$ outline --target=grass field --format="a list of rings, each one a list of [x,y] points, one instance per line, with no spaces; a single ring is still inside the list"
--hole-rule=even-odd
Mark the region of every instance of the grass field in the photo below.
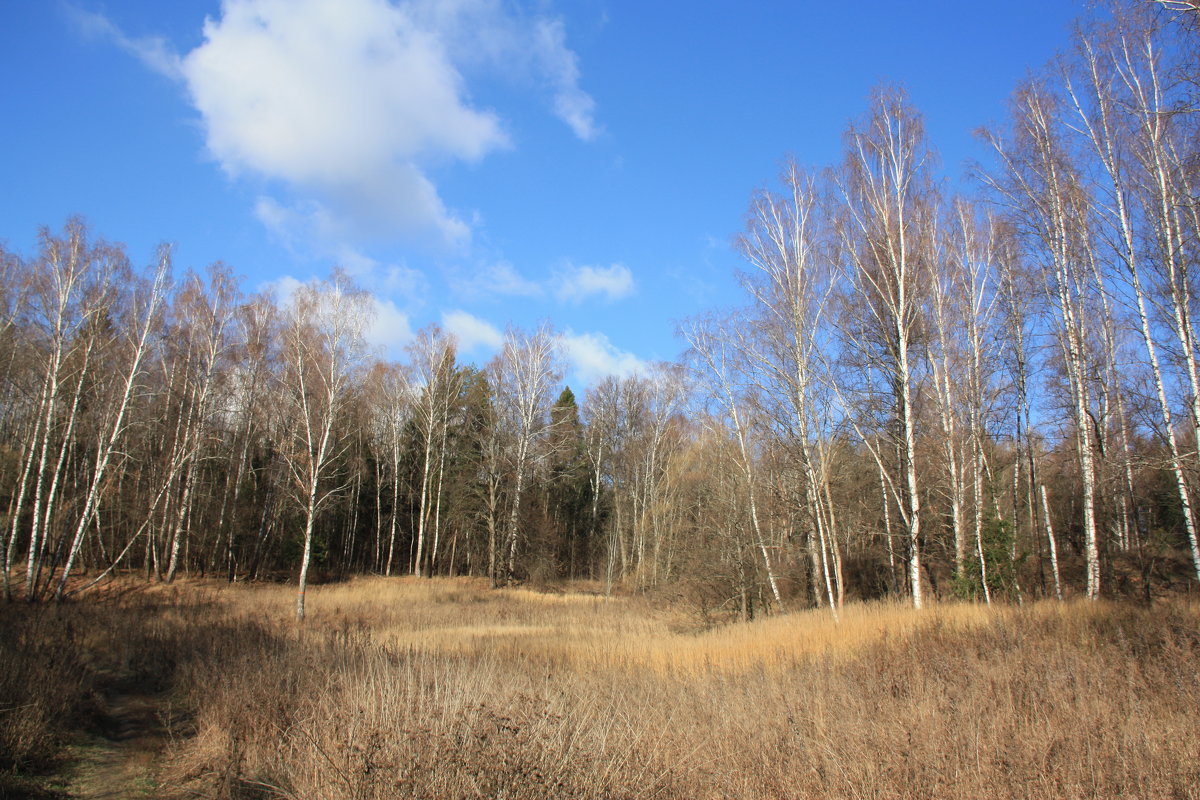
[[[836,622],[828,612],[796,612],[702,631],[682,609],[646,598],[606,598],[582,592],[493,591],[475,580],[363,579],[311,589],[307,623],[291,622],[292,588],[188,583],[171,588],[113,584],[103,597],[57,607],[0,609],[0,761],[11,797],[34,776],[71,770],[60,754],[115,697],[148,696],[160,707],[162,745],[154,757],[154,796],[250,798],[803,798],[1200,797],[1200,606],[1176,600],[1147,608],[1116,604],[1051,603],[990,609],[972,605],[940,605],[921,612],[890,604],[850,606]]]

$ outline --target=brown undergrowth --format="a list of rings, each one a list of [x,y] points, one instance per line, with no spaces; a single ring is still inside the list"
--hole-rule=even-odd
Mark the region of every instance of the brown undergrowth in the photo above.
[[[638,599],[489,589],[477,582],[369,579],[311,589],[308,621],[302,628],[287,620],[293,593],[285,587],[191,588],[60,608],[33,636],[50,653],[83,651],[111,665],[131,658],[171,687],[170,700],[187,710],[190,723],[176,732],[157,773],[163,793],[228,798],[603,798],[1200,797],[1200,607],[1177,600],[1146,608],[1120,604],[1044,603],[1015,609],[943,604],[920,613],[895,605],[849,606],[837,622],[826,612],[799,612],[703,632],[686,631],[686,618]]]

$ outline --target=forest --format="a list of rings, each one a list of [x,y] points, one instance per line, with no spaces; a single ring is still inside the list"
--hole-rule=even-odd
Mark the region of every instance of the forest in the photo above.
[[[77,220],[41,235],[37,253],[1,253],[3,570],[5,597],[61,598],[116,569],[171,583],[178,574],[300,581],[299,616],[306,582],[359,574],[482,575],[495,585],[580,578],[640,588],[675,585],[714,608],[738,607],[740,614],[903,595],[919,608],[928,595],[982,599],[1114,594],[1146,596],[1191,586],[1200,576],[1196,521],[1200,381],[1195,320],[1200,232],[1194,16],[1135,5],[1081,29],[1072,51],[1016,89],[1004,127],[980,131],[991,166],[970,177],[976,196],[951,194],[917,111],[897,87],[878,88],[865,115],[846,127],[843,163],[816,170],[788,161],[774,187],[753,196],[736,247],[744,257],[743,304],[679,323],[685,356],[633,375],[606,379],[579,397],[564,385],[556,331],[509,329],[499,353],[483,367],[459,362],[453,336],[432,325],[416,334],[400,363],[379,358],[364,342],[369,300],[342,272],[302,286],[289,297],[249,296],[225,264],[174,274],[168,246],[143,270]]]
[[[166,245],[144,269],[77,218],[41,233],[36,253],[0,252],[0,515],[5,600],[61,614],[114,586],[255,583],[271,609],[304,622],[314,590],[408,575],[405,592],[480,592],[474,603],[515,603],[522,588],[583,591],[596,598],[671,604],[702,632],[809,609],[851,624],[868,600],[936,613],[951,600],[1006,607],[981,637],[1005,651],[1024,624],[1052,639],[1055,616],[1036,600],[1185,602],[1200,582],[1200,329],[1200,10],[1191,2],[1129,2],[1091,11],[1062,55],[1014,88],[1006,120],[979,131],[980,161],[962,181],[948,181],[917,110],[898,86],[876,88],[862,116],[846,125],[842,160],[816,168],[788,159],[775,180],[751,198],[735,247],[743,259],[739,304],[679,322],[681,358],[575,391],[565,385],[559,335],[549,323],[532,330],[509,327],[497,355],[483,366],[461,362],[452,333],[426,326],[391,361],[366,344],[371,298],[341,270],[283,296],[248,293],[231,266],[179,269]],[[1172,636],[1129,657],[1181,647],[1177,668],[1200,656],[1192,605],[1171,606]],[[896,796],[888,786],[946,787],[943,778],[908,774],[864,782],[875,794],[817,782],[795,796]],[[1175,751],[1162,762],[1179,783],[1106,783],[1107,791],[1143,796],[1195,796],[1196,785]],[[682,782],[657,796],[783,796],[781,787]],[[636,796],[637,775],[608,773],[596,796]],[[1031,796],[1087,794],[1078,786],[1025,785]],[[466,788],[425,787],[411,796],[474,796]],[[369,655],[354,670],[388,670]],[[582,792],[548,784],[541,797]],[[335,796],[328,785],[304,796]]]

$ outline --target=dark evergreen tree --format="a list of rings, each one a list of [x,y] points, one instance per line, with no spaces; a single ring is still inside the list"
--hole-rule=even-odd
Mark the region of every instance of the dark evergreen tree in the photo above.
[[[553,558],[561,577],[577,578],[585,568],[590,558],[591,508],[592,492],[583,429],[575,396],[569,387],[565,387],[551,409],[551,425],[548,438],[549,458],[544,498],[546,514],[551,524],[551,552],[542,555]]]

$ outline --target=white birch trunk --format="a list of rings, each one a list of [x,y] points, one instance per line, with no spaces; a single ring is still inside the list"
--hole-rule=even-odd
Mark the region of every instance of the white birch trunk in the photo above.
[[[62,598],[74,564],[82,546],[85,533],[99,502],[101,488],[109,465],[119,442],[125,431],[125,419],[146,357],[150,351],[149,340],[159,312],[160,306],[164,301],[170,266],[169,251],[164,250],[159,260],[140,323],[130,362],[123,380],[123,387],[114,419],[97,454],[91,479],[70,547],[68,556],[55,590],[56,599]]]
[[[1044,520],[1050,553],[1056,598],[1061,601],[1063,598],[1056,542],[1050,517],[1045,485],[1040,485],[1040,496]]]

